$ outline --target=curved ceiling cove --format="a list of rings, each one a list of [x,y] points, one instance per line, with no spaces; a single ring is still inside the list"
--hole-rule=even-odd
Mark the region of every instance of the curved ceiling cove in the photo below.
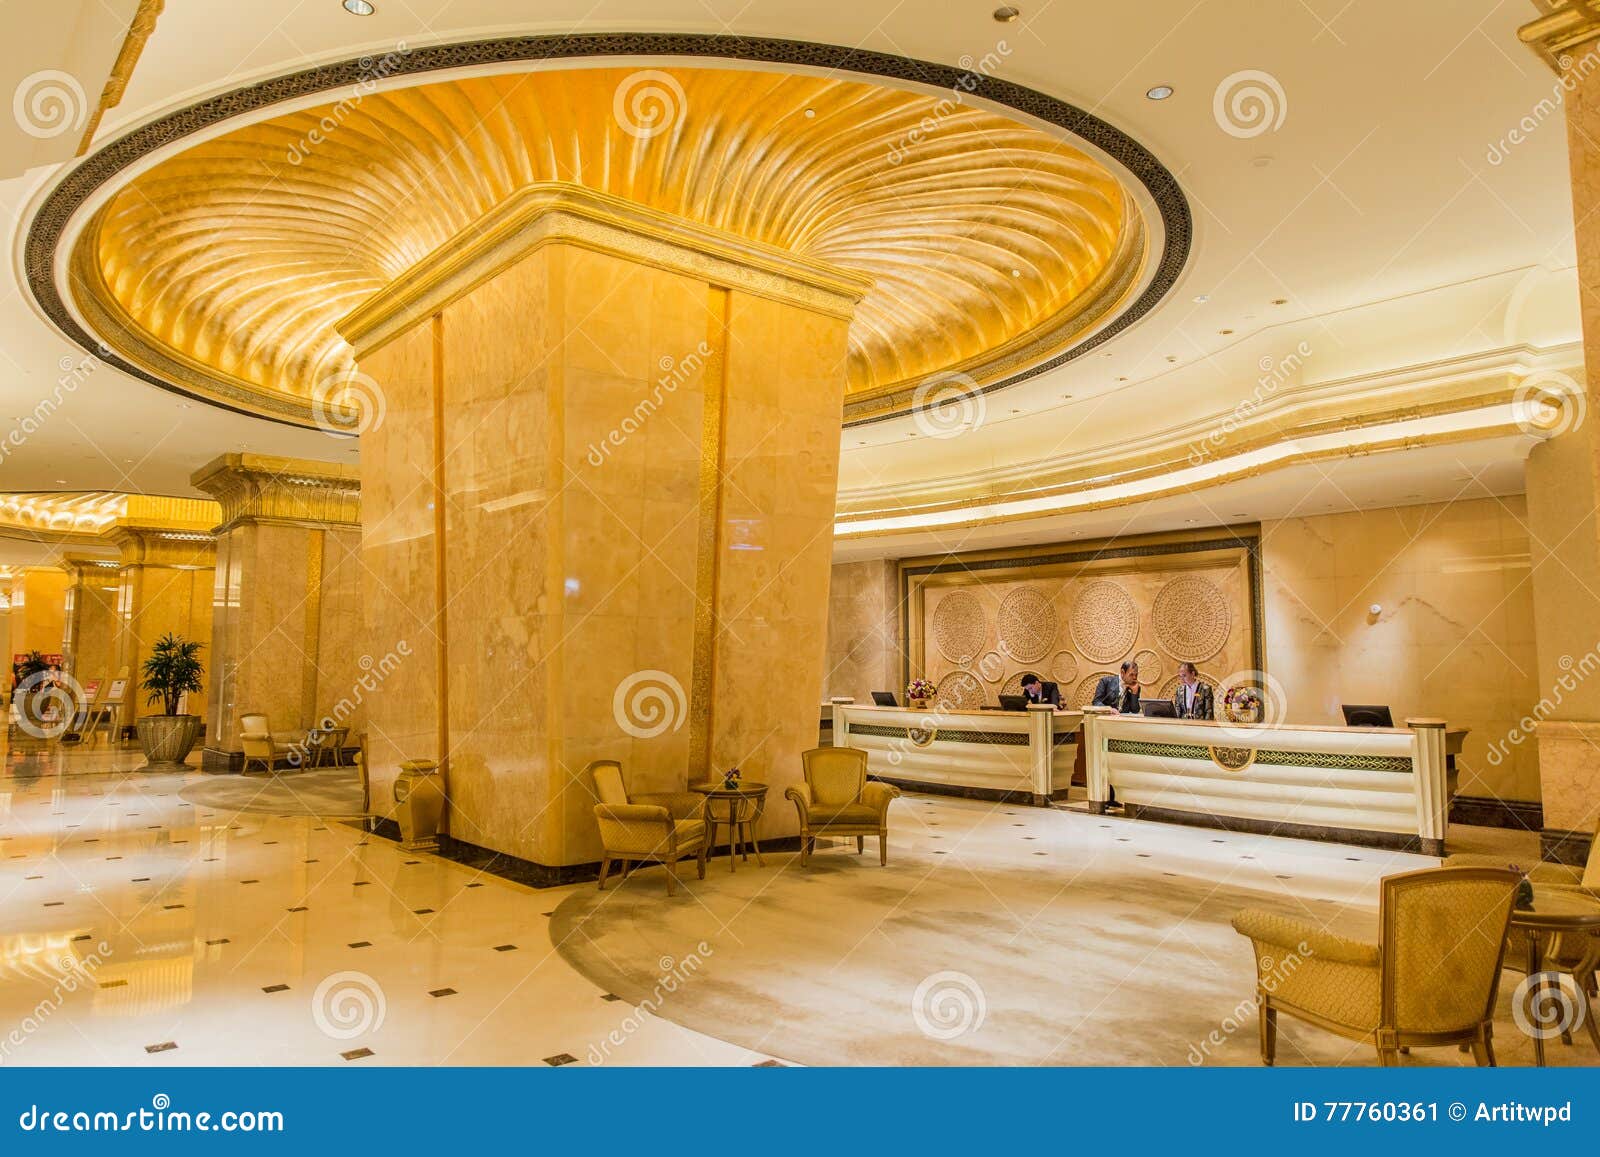
[[[904,411],[922,382],[958,373],[984,389],[998,388],[1070,358],[1142,314],[1175,278],[1188,244],[1188,211],[1165,169],[1122,135],[1064,104],[1052,111],[1127,170],[1122,173],[1057,134],[966,102],[847,77],[681,64],[628,67],[606,65],[433,79],[373,90],[247,124],[179,151],[121,183],[135,131],[92,156],[45,200],[28,239],[29,279],[44,308],[71,337],[108,348],[138,376],[244,411],[310,424],[318,403],[355,371],[352,349],[335,331],[336,321],[518,190],[540,182],[571,182],[862,274],[873,283],[851,325],[846,418],[872,421]],[[230,112],[195,105],[188,132],[288,98],[289,77],[235,95]],[[95,190],[112,191],[78,233],[65,269],[73,318],[49,269],[68,221]],[[961,88],[997,86],[1058,106],[1038,94],[971,74]],[[395,72],[409,71],[433,49],[394,58]],[[1154,203],[1163,219],[1152,229],[1140,207]],[[1124,187],[1127,171],[1145,179],[1146,190]],[[142,144],[145,151],[172,142],[170,131]]]

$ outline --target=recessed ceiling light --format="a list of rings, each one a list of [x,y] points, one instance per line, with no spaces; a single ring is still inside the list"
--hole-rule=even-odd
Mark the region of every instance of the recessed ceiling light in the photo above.
[[[1172,86],[1163,84],[1152,87],[1146,91],[1146,95],[1148,99],[1155,101],[1160,101],[1168,98],[1173,94],[1174,90]]]
[[[64,479],[57,479],[55,484],[62,485],[66,485],[68,480]]]
[[[1276,306],[1281,306],[1288,303],[1288,299],[1284,298],[1277,299],[1273,299],[1271,303]]]
[[[1199,294],[1193,299],[1196,304],[1205,304],[1209,299],[1209,294]]]
[[[814,118],[816,115],[816,110],[813,108],[806,108],[803,115],[807,118]]]
[[[1219,329],[1218,333],[1225,336],[1233,334],[1234,330],[1230,328]]]
[[[342,0],[342,7],[349,13],[360,16],[368,16],[374,14],[375,10],[374,5],[366,0]]]
[[[1021,270],[1014,268],[1011,271],[1011,275],[1013,278],[1017,278],[1021,276]]]
[[[1177,357],[1174,355],[1167,355],[1165,358],[1166,361],[1170,363],[1174,363],[1177,361]]]
[[[996,8],[993,13],[994,20],[1003,23],[1012,23],[1020,17],[1020,10],[1014,6],[1007,5]]]

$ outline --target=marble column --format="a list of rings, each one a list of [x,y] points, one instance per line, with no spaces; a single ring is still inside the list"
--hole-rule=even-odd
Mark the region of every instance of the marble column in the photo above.
[[[265,712],[275,733],[301,732],[325,722],[350,729],[351,739],[365,727],[362,676],[377,660],[360,652],[360,491],[358,467],[235,452],[219,457],[192,474],[192,485],[217,499],[223,520],[214,529],[216,560],[206,742],[201,759],[204,771],[240,772],[244,764],[238,716],[246,712]]]
[[[1600,572],[1600,528],[1595,513],[1600,481],[1600,18],[1584,4],[1564,2],[1520,30],[1520,35],[1550,66],[1558,79],[1552,87],[1565,106],[1587,380],[1570,399],[1559,398],[1537,418],[1555,434],[1535,447],[1528,460],[1527,479],[1536,637],[1541,698],[1526,721],[1538,747],[1546,858],[1581,864],[1600,815],[1600,625],[1596,577]]]
[[[65,601],[65,621],[63,639],[64,670],[82,686],[92,682],[106,683],[118,673],[114,645],[117,635],[116,605],[119,588],[119,563],[110,559],[68,554],[61,564],[68,577]]]
[[[209,525],[146,521],[123,517],[104,532],[104,538],[120,550],[115,635],[112,646],[116,671],[128,671],[129,682],[118,725],[129,729],[141,715],[161,712],[160,704],[149,705],[139,683],[140,670],[154,643],[167,632],[205,645],[199,656],[208,669],[211,665],[212,592],[215,549]],[[186,712],[205,716],[207,696],[201,693],[188,696]]]
[[[28,567],[11,580],[9,621],[10,651],[9,660],[14,661],[16,656],[37,651],[47,656],[61,654],[65,629],[65,599],[68,582],[67,575],[56,567]]]
[[[733,766],[772,787],[762,833],[770,838],[797,830],[781,792],[800,777],[799,752],[815,745],[827,634],[827,595],[849,317],[867,285],[856,275],[572,185],[537,185],[511,197],[340,323],[381,406],[361,436],[368,643],[408,639],[416,656],[397,666],[368,703],[375,798],[382,799],[401,759],[445,757],[450,836],[551,869],[591,863],[600,856],[587,761],[619,758],[631,793],[672,790]]]

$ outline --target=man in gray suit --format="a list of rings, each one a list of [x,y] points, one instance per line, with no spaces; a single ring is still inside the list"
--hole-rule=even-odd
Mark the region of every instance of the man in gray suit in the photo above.
[[[1140,714],[1140,691],[1137,663],[1131,660],[1122,662],[1119,676],[1106,674],[1098,683],[1092,701],[1092,705],[1113,708],[1124,714]]]

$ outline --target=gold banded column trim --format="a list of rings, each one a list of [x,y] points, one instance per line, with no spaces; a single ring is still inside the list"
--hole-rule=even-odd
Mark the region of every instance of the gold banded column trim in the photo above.
[[[317,699],[320,671],[320,627],[324,562],[325,531],[315,530],[309,534],[307,544],[307,584],[304,605],[304,628],[301,703],[300,715],[302,724],[315,728],[320,722],[317,712]]]
[[[432,347],[432,472],[434,546],[434,630],[436,638],[436,724],[439,759],[437,773],[445,801],[440,828],[448,832],[449,822],[448,802],[450,737],[449,720],[449,656],[447,623],[448,595],[446,566],[448,551],[445,464],[445,333],[443,312],[436,312],[431,316]]]
[[[711,286],[707,298],[707,348],[711,351],[705,362],[702,383],[703,408],[699,484],[699,510],[693,662],[691,681],[688,774],[690,782],[710,776],[711,742],[714,708],[715,660],[718,625],[719,573],[727,391],[727,337],[730,323],[731,293],[727,288]]]

